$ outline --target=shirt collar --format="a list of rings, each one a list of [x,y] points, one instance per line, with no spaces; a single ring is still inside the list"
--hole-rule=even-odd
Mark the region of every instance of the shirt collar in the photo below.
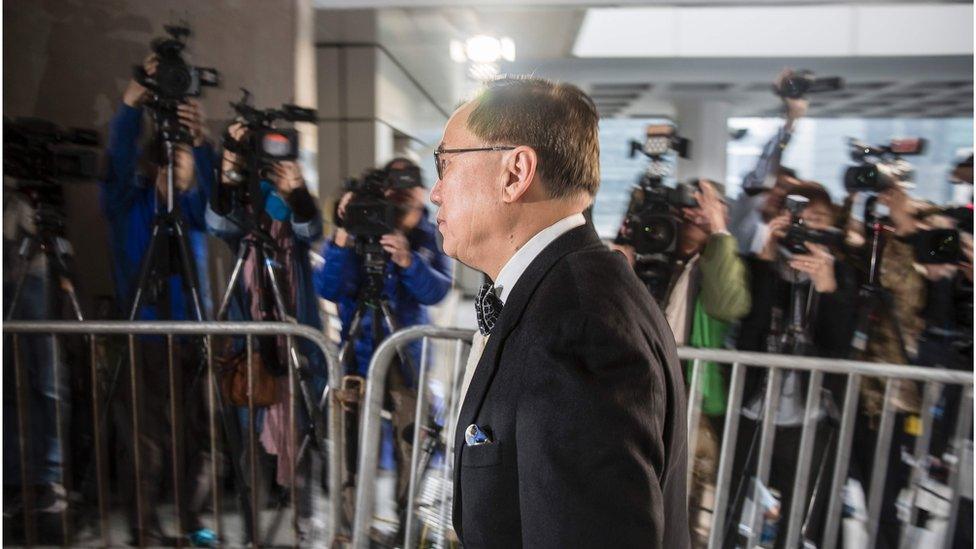
[[[518,250],[508,261],[500,271],[494,284],[496,293],[503,304],[520,277],[536,257],[550,244],[560,236],[572,229],[585,224],[585,218],[582,213],[576,213],[560,220],[537,233]]]

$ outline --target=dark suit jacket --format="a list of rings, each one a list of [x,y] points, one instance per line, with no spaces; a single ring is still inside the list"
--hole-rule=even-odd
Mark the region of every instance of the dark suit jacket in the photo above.
[[[466,548],[489,547],[642,547],[680,549],[690,546],[686,498],[686,407],[685,390],[672,334],[665,319],[622,255],[606,249],[590,224],[566,232],[537,256],[514,286],[486,346],[463,403],[455,436],[453,525]],[[463,432],[472,422],[491,433],[492,444],[465,447]]]

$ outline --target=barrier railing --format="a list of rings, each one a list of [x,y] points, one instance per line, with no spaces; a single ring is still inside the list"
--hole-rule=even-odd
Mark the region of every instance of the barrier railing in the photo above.
[[[807,391],[788,523],[786,529],[786,547],[798,547],[809,489],[808,482],[825,374],[839,374],[847,377],[833,466],[822,548],[833,549],[838,537],[843,500],[841,491],[847,478],[861,382],[865,376],[884,379],[885,396],[874,454],[872,477],[884,480],[894,425],[893,397],[897,381],[908,380],[925,383],[921,415],[922,433],[930,433],[933,422],[932,408],[942,387],[955,384],[962,388],[953,437],[956,458],[948,479],[952,493],[943,546],[950,547],[965,467],[972,479],[971,463],[964,463],[961,454],[972,422],[973,373],[902,365],[683,347],[678,350],[679,359],[691,361],[692,373],[689,383],[688,414],[689,472],[697,444],[702,403],[701,380],[705,361],[717,363],[731,376],[728,390],[708,548],[717,549],[723,546],[730,495],[730,485],[747,367],[768,370],[761,415],[755,490],[751,499],[758,502],[759,486],[769,482],[777,410],[783,372],[808,372]],[[439,489],[439,536],[434,546],[445,547],[449,538],[454,421],[457,416],[458,396],[466,354],[463,347],[468,346],[474,330],[422,326],[401,330],[383,341],[375,353],[369,368],[360,434],[359,470],[352,543],[355,548],[367,548],[377,490],[371,473],[377,469],[384,384],[397,347],[422,339],[422,364],[427,365],[428,340],[455,340],[455,355],[448,374],[445,421],[444,462]],[[405,529],[404,548],[417,546],[415,507],[418,482],[418,452],[424,419],[421,414],[425,391],[420,389],[415,417]],[[868,498],[868,547],[873,546],[878,530],[884,482],[871,482]],[[755,504],[748,522],[748,547],[757,545],[761,532],[759,506]],[[928,455],[932,436],[919,436],[914,447],[915,464]],[[424,388],[426,367],[421,369],[418,387]],[[917,471],[913,473],[913,482],[919,481]]]
[[[141,360],[136,360],[138,336],[165,336],[169,389],[170,437],[173,465],[175,514],[180,525],[181,503],[184,499],[180,480],[178,430],[182,424],[176,418],[178,403],[174,368],[174,337],[200,336],[206,378],[207,420],[210,442],[210,485],[216,534],[221,539],[222,505],[218,480],[218,415],[223,417],[222,395],[215,369],[214,336],[244,337],[245,341],[247,384],[248,440],[246,447],[250,468],[248,481],[234,456],[237,478],[250,487],[250,507],[244,518],[251,544],[269,544],[279,525],[273,522],[262,537],[256,482],[257,476],[254,388],[255,378],[253,337],[258,336],[284,336],[289,357],[287,397],[289,406],[287,444],[291,449],[291,502],[295,540],[299,540],[297,472],[300,458],[317,446],[329,464],[329,487],[333,499],[340,497],[341,452],[331,446],[340,427],[337,423],[336,403],[327,386],[321,394],[310,394],[303,371],[293,361],[296,338],[311,341],[325,357],[329,380],[341,379],[341,373],[329,341],[323,333],[299,324],[283,322],[233,322],[9,321],[3,323],[3,334],[11,338],[19,427],[18,431],[25,538],[26,545],[35,544],[36,536],[30,499],[27,452],[31,444],[28,426],[30,421],[26,390],[28,379],[19,351],[22,337],[29,334],[50,336],[52,348],[60,348],[59,338],[69,335],[87,336],[93,389],[92,401],[94,464],[97,486],[98,521],[102,546],[111,546],[104,426],[105,414],[103,398],[99,391],[98,354],[96,350],[98,338],[115,335],[127,336],[129,387],[119,387],[131,393],[132,441],[143,441],[139,413],[140,392],[163,389],[155,387],[136,387]],[[132,447],[135,477],[121,482],[134,481],[139,543],[143,544],[145,496],[142,492],[141,443],[134,443]],[[325,526],[325,538],[330,545],[335,538],[341,504],[334,501]],[[304,441],[298,441],[296,405],[301,401],[306,407],[304,416],[312,421]],[[62,543],[68,544],[71,539],[70,513],[74,511],[69,503],[61,512]],[[67,447],[58,409],[56,434],[60,451],[65,452]],[[321,408],[327,402],[329,412],[328,438],[323,431]],[[60,470],[63,487],[71,475],[65,467]],[[63,382],[54,371],[55,394]],[[310,491],[315,484],[308,478],[304,487]],[[224,423],[224,433],[230,431],[230,424]],[[236,417],[224,421],[238,421]]]

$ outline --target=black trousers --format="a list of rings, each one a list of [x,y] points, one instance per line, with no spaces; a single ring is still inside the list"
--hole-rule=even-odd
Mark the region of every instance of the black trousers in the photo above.
[[[195,381],[200,363],[196,340],[176,341],[173,347],[173,371],[175,391],[171,402],[169,355],[163,339],[136,339],[136,401],[133,395],[129,361],[123,359],[116,407],[115,422],[120,441],[120,481],[128,510],[131,529],[136,532],[140,520],[135,488],[136,465],[134,448],[133,411],[138,411],[139,439],[139,472],[143,531],[146,536],[157,537],[161,532],[157,508],[161,500],[169,500],[174,493],[173,486],[178,482],[180,487],[179,520],[182,533],[188,533],[200,528],[199,513],[209,494],[209,439],[206,404],[207,379],[204,371]],[[175,421],[171,412],[175,403]]]

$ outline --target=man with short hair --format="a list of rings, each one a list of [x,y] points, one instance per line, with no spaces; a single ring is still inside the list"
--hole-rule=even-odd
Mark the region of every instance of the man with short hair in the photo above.
[[[446,253],[485,273],[494,283],[483,286],[477,301],[479,326],[465,372],[455,438],[453,525],[465,547],[689,547],[685,482],[687,452],[684,387],[672,335],[667,322],[622,255],[609,251],[583,216],[599,186],[598,116],[591,100],[575,86],[522,77],[497,80],[451,116],[436,154],[438,178],[430,199],[440,207],[437,220]]]

